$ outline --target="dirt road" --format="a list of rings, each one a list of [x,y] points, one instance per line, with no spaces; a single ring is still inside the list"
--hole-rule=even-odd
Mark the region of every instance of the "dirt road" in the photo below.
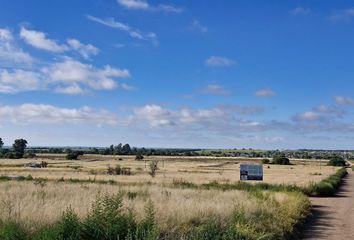
[[[336,240],[347,240],[354,239],[354,174],[352,170],[348,168],[348,175],[345,179],[336,196],[328,198],[311,198],[314,210],[314,214],[310,222],[306,224],[306,228],[302,239],[311,240],[317,239]]]

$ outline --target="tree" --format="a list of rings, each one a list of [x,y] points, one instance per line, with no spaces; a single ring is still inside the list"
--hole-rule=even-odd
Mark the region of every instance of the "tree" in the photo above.
[[[125,155],[129,155],[131,151],[131,149],[129,144],[125,144],[122,148],[122,154]]]
[[[4,143],[1,137],[0,139],[0,150],[2,150]]]
[[[342,157],[338,156],[332,156],[327,165],[332,166],[346,166],[346,162],[345,161]]]
[[[289,165],[290,163],[289,159],[286,157],[284,153],[278,153],[274,155],[272,163],[275,164],[285,165]]]
[[[14,152],[15,158],[22,158],[24,156],[25,150],[27,146],[28,142],[24,139],[16,139],[14,142],[13,146],[13,150]]]
[[[137,154],[135,158],[135,160],[136,160],[140,161],[144,159],[144,156],[140,154]]]

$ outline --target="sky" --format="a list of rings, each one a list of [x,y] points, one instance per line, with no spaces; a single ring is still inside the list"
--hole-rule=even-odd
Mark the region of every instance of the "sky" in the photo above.
[[[71,1],[53,0],[0,0],[0,136],[8,146],[17,138],[26,138],[30,146],[106,146],[122,142],[139,147],[296,149],[301,148],[332,149],[354,149],[354,1],[298,0],[267,1],[255,0],[194,1],[180,0],[163,1],[153,0],[80,0]]]

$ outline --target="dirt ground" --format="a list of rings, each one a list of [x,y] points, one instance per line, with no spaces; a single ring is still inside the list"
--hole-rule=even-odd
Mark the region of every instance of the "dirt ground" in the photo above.
[[[348,175],[345,179],[343,184],[336,195],[337,196],[326,198],[311,198],[314,210],[313,216],[309,223],[308,222],[302,239],[311,240],[325,239],[328,240],[345,240],[354,239],[354,174],[352,170],[348,168]]]

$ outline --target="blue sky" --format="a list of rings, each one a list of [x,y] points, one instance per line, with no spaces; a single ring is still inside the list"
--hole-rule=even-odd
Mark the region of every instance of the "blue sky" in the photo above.
[[[354,124],[353,120],[354,100],[354,1],[202,1],[102,0],[51,1],[39,0],[16,1],[2,0],[0,11],[0,135],[8,145],[16,138],[26,138],[31,145],[66,146],[105,146],[112,143],[127,142],[135,146],[164,147],[237,148],[247,147],[272,149],[279,148],[300,148],[353,149],[354,141]]]

